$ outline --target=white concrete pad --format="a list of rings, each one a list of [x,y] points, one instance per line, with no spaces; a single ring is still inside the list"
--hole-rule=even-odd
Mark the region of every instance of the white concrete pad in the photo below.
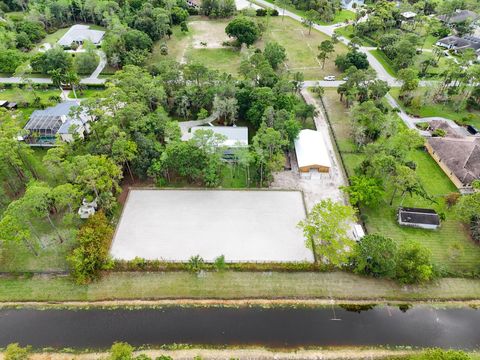
[[[112,258],[130,260],[137,257],[153,260],[158,259],[174,261],[187,261],[191,256],[200,255],[205,261],[211,261],[223,254],[227,262],[254,261],[279,262],[294,261],[313,261],[313,254],[305,245],[302,231],[297,228],[297,223],[305,217],[305,211],[302,193],[297,191],[244,191],[222,190],[131,190],[117,228],[111,249]]]

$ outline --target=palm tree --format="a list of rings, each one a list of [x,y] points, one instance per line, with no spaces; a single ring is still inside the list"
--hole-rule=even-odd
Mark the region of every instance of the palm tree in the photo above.
[[[77,99],[76,91],[75,88],[79,85],[80,81],[80,79],[78,75],[73,71],[68,71],[66,75],[65,76],[65,82],[71,87],[74,94],[75,99]]]
[[[49,76],[50,75],[52,82],[54,86],[59,88],[62,92],[63,91],[62,87],[62,83],[64,83],[65,79],[65,74],[59,69],[55,69],[48,72]]]

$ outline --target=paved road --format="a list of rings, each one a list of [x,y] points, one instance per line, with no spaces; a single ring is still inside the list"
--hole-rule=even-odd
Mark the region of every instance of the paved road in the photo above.
[[[371,47],[360,47],[359,50],[367,55],[367,58],[371,66],[376,72],[378,78],[387,82],[391,86],[400,86],[399,81],[394,77],[390,75],[376,58],[371,54],[369,50],[376,49]],[[332,36],[334,32],[339,26],[335,24],[333,25],[322,25],[314,24],[313,28],[329,36]],[[283,9],[280,8],[264,0],[254,0],[258,3],[265,7],[271,8],[279,10],[279,13],[283,14]],[[299,22],[302,22],[302,17],[292,12],[285,10],[285,15]],[[339,37],[339,40],[348,45],[350,41],[343,37]],[[334,82],[328,82],[328,83],[331,88]]]

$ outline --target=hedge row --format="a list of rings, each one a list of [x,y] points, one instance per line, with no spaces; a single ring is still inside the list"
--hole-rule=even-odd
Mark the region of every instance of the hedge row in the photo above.
[[[265,263],[243,262],[241,263],[229,263],[225,264],[225,270],[252,272],[263,272],[267,271],[284,272],[328,271],[328,269],[324,266],[318,265],[306,262],[271,262]],[[130,261],[120,260],[115,260],[112,270],[117,272],[132,271],[149,271],[156,272],[191,271],[191,267],[188,262],[172,262],[157,260],[148,260],[137,258]],[[200,270],[211,271],[216,271],[217,269],[214,263],[203,263]]]

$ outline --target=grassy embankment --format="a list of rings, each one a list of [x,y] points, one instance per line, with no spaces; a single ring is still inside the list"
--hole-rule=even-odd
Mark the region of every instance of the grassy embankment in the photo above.
[[[396,221],[396,211],[400,203],[400,198],[396,198],[390,207],[389,203],[392,193],[392,187],[388,185],[385,197],[376,207],[362,208],[362,218],[365,222],[369,232],[376,232],[392,238],[400,243],[409,240],[414,240],[428,247],[432,252],[434,263],[441,269],[450,272],[468,273],[474,271],[478,271],[480,262],[480,247],[472,242],[462,223],[457,220],[453,211],[446,207],[443,196],[456,191],[455,187],[426,151],[418,149],[409,153],[409,159],[417,164],[417,173],[423,186],[429,195],[435,199],[437,203],[433,203],[416,196],[412,197],[406,196],[403,206],[434,208],[439,212],[445,213],[446,219],[439,230],[432,231],[399,226]],[[364,158],[363,154],[357,152],[350,136],[350,127],[348,110],[339,101],[339,97],[335,90],[327,89],[324,98],[332,124],[349,176],[353,175],[356,168]]]

